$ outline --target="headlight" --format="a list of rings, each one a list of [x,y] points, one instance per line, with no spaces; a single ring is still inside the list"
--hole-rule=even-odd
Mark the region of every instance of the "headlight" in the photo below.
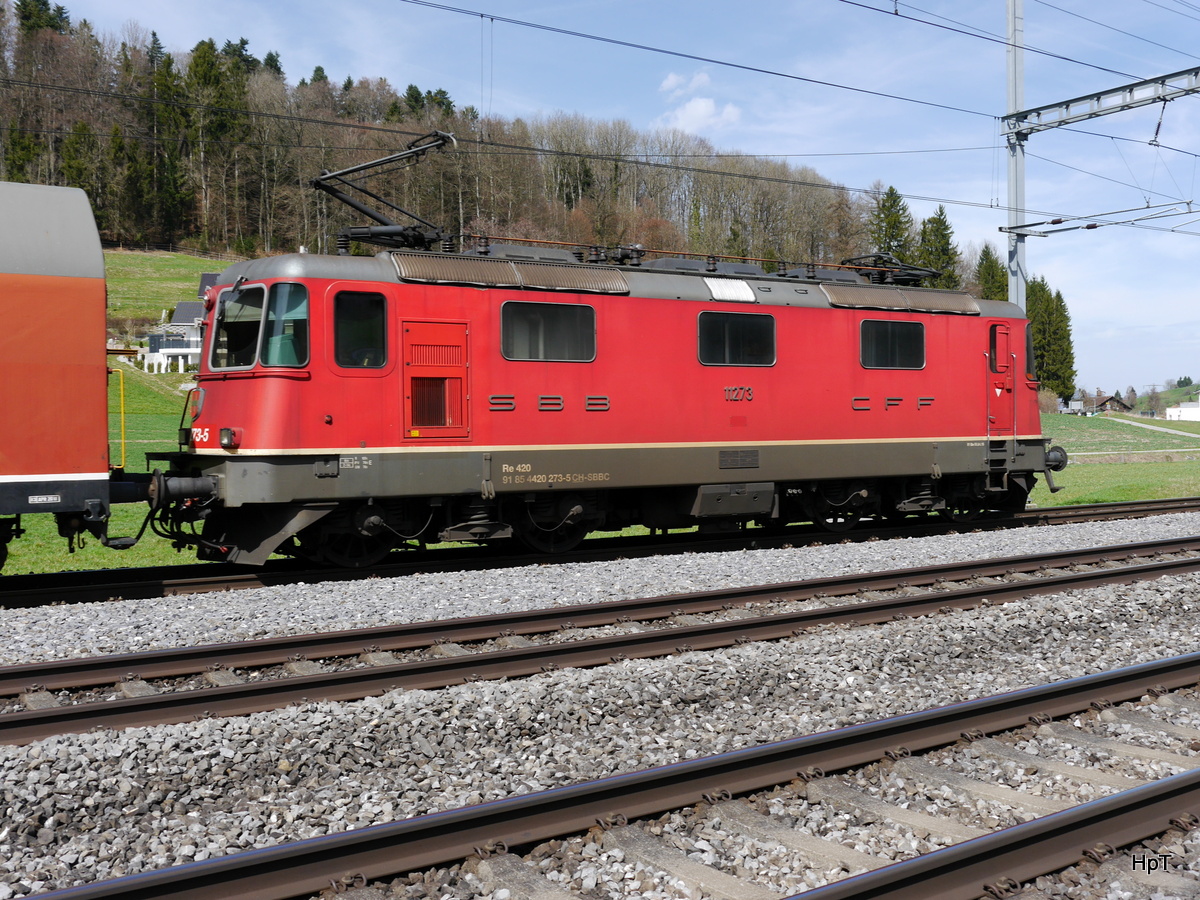
[[[204,402],[205,396],[205,389],[195,388],[189,392],[190,415],[193,422],[200,416]]]

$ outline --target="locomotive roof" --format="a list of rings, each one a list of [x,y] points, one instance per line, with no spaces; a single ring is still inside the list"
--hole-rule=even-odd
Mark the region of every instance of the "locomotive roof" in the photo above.
[[[493,244],[487,256],[414,251],[384,251],[372,257],[342,255],[294,254],[263,258],[235,264],[222,273],[218,284],[229,284],[244,276],[246,280],[307,278],[398,283],[450,284],[540,292],[547,291],[699,301],[728,301],[750,305],[858,308],[1025,318],[1020,308],[1008,302],[980,300],[966,292],[869,283],[846,269],[806,267],[771,275],[748,263],[718,263],[715,268],[701,260],[667,258],[655,260],[643,266],[580,263],[568,252]]]

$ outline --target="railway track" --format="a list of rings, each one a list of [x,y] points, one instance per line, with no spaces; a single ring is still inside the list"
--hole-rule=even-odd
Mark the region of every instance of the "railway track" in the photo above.
[[[526,554],[498,556],[492,548],[461,547],[393,555],[397,561],[363,570],[313,568],[290,560],[278,560],[260,569],[210,563],[137,569],[120,569],[31,575],[7,575],[0,579],[0,608],[28,608],[54,603],[102,602],[113,599],[137,599],[214,591],[237,590],[304,582],[309,584],[375,577],[398,577],[419,572],[457,571],[543,563],[585,562],[690,551],[716,552],[791,546],[797,542],[824,543],[938,535],[968,527],[974,529],[1008,528],[1159,515],[1200,510],[1200,497],[1031,509],[1012,516],[983,518],[960,523],[934,518],[883,528],[873,525],[838,534],[806,527],[779,534],[756,528],[730,536],[704,536],[689,532],[670,535],[594,539],[572,553],[549,556]]]
[[[91,658],[59,660],[0,669],[0,697],[10,697],[10,711],[0,716],[0,743],[23,744],[65,732],[173,723],[208,715],[241,715],[310,700],[352,700],[396,689],[431,689],[472,681],[523,676],[557,668],[598,666],[629,658],[645,658],[790,637],[806,630],[832,624],[862,624],[1020,600],[1024,597],[1200,570],[1200,537],[897,570],[784,584],[526,611],[507,614]],[[608,633],[586,638],[584,628],[602,628]],[[641,623],[669,621],[665,627],[648,627]],[[976,582],[966,587],[951,587],[962,579]],[[939,589],[920,593],[918,586],[935,586]]]
[[[432,878],[464,879],[480,893],[507,889],[509,896],[569,900],[594,887],[596,870],[636,860],[645,881],[669,880],[710,896],[758,900],[794,895],[798,884],[810,900],[912,900],[1014,896],[1036,879],[1066,870],[1075,881],[1135,883],[1166,896],[1196,896],[1200,882],[1176,872],[1152,872],[1149,859],[1170,870],[1186,853],[1185,834],[1200,826],[1200,699],[1192,688],[1200,679],[1200,653],[1177,657],[608,778],[45,894],[49,898],[283,898],[410,873],[421,884],[421,870],[444,866]],[[847,833],[873,823],[911,837],[889,856],[878,845],[850,848]],[[789,885],[749,876],[747,859],[753,852],[793,860]],[[813,812],[850,826],[824,830],[805,827],[804,816]],[[1081,751],[1064,760],[1063,746]]]

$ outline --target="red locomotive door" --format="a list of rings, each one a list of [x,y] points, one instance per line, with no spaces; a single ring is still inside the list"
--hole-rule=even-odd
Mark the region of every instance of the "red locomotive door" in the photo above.
[[[460,438],[469,436],[467,381],[467,323],[402,321],[404,435],[405,439]]]
[[[1014,384],[1015,360],[1012,353],[1010,328],[1007,323],[995,323],[990,326],[988,361],[988,410],[990,435],[1007,436],[1014,434],[1015,399]]]

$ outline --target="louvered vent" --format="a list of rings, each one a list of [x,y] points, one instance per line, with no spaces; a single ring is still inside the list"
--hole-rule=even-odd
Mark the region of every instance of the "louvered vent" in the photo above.
[[[447,254],[426,254],[395,252],[391,254],[401,280],[413,282],[459,284],[486,287],[500,287],[615,294],[629,294],[629,286],[623,274],[612,269],[596,266],[517,261],[476,256],[459,256]]]
[[[829,299],[831,305],[838,307],[904,310],[930,312],[944,312],[973,315],[981,313],[978,302],[967,292],[930,289],[905,289],[883,285],[820,284],[821,289]]]

